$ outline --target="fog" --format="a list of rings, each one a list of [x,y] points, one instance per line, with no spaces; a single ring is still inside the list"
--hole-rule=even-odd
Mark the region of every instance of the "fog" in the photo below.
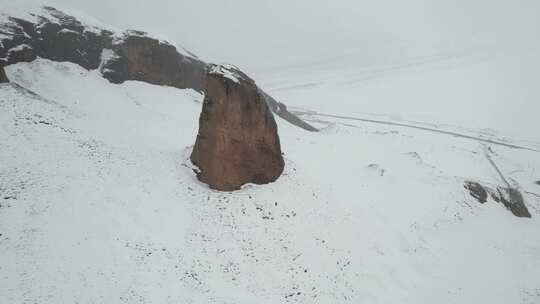
[[[118,28],[135,28],[169,37],[208,61],[233,63],[245,68],[254,69],[343,55],[371,58],[406,53],[428,53],[442,49],[475,47],[485,45],[503,47],[515,45],[537,47],[540,25],[538,15],[540,4],[534,0],[460,0],[456,1],[428,0],[393,1],[387,0],[341,0],[333,1],[311,0],[189,0],[115,0],[54,0],[59,6],[80,10]]]

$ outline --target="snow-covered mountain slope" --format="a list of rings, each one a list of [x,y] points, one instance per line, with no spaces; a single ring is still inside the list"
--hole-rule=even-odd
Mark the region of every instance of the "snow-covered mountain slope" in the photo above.
[[[40,59],[31,63],[20,63],[6,68],[11,84],[0,84],[0,303],[420,303],[539,303],[540,287],[537,278],[540,273],[540,185],[540,160],[538,152],[411,128],[326,117],[322,133],[305,132],[277,118],[286,163],[285,174],[275,183],[262,186],[249,185],[232,193],[215,192],[197,181],[188,159],[195,137],[202,96],[195,92],[128,81],[120,85],[110,84],[95,71],[88,72],[76,65]],[[501,178],[486,156],[492,158],[503,175],[519,184],[533,218],[518,218],[492,199],[481,205],[462,186],[469,179],[490,186],[501,185]],[[281,96],[309,110],[314,98],[302,99],[300,95]]]

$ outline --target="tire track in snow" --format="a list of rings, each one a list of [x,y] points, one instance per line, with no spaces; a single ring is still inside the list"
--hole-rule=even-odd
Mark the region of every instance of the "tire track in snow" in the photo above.
[[[510,143],[499,140],[480,137],[481,136],[468,135],[454,131],[422,126],[409,123],[402,123],[393,121],[364,118],[348,116],[321,113],[314,111],[290,111],[297,116],[304,116],[309,115],[314,116],[335,118],[349,120],[359,121],[372,123],[386,125],[395,126],[420,130],[463,138],[496,145],[504,146],[509,148],[525,150],[536,152],[540,152],[540,149],[532,147]]]

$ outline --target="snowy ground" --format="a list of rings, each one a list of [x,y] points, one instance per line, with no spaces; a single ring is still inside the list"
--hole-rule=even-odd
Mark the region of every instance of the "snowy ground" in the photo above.
[[[473,64],[451,64],[454,68],[439,68],[440,61],[419,66],[350,70],[359,77],[354,84],[342,84],[350,76],[341,68],[270,72],[259,77],[262,87],[297,110],[384,120],[451,130],[512,145],[521,145],[529,150],[418,129],[317,115],[304,115],[324,129],[318,133],[306,132],[278,119],[282,147],[286,157],[286,173],[275,183],[263,186],[248,185],[240,191],[225,193],[213,191],[196,180],[188,161],[191,146],[194,142],[202,97],[194,92],[131,82],[113,86],[97,74],[71,64],[42,60],[8,67],[7,74],[15,84],[0,85],[0,303],[527,303],[540,303],[540,185],[534,184],[540,177],[538,122],[530,119],[539,113],[538,106],[515,99],[518,120],[496,120],[497,108],[507,93],[537,94],[532,77],[519,81],[508,75],[513,85],[486,91],[491,82],[505,82],[498,75],[485,79],[491,65]],[[504,174],[521,184],[532,219],[517,218],[494,200],[480,205],[463,188],[464,180],[475,180],[491,186],[503,182],[485,157],[487,150]],[[466,72],[479,78],[472,97],[462,90],[469,82],[459,76]],[[475,118],[466,108],[481,109],[484,114]],[[518,126],[527,128],[515,137]]]

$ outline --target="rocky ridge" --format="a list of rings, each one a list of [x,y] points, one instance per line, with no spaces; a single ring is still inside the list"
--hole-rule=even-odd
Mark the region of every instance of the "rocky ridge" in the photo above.
[[[483,204],[487,202],[489,197],[498,203],[500,203],[510,212],[517,217],[531,218],[530,212],[525,204],[523,196],[516,186],[506,185],[508,186],[501,186],[489,187],[473,181],[466,181],[463,187],[470,192],[468,193],[479,202]]]
[[[10,17],[0,19],[0,67],[22,62],[30,62],[39,57],[55,61],[65,61],[77,64],[88,70],[99,69],[104,78],[113,83],[122,83],[129,80],[136,80],[158,85],[170,86],[182,89],[189,88],[202,92],[206,89],[206,73],[210,65],[188,52],[180,49],[169,42],[151,37],[145,32],[130,30],[119,33],[112,30],[86,24],[76,18],[52,7],[43,7],[39,13],[28,13],[28,18]],[[286,106],[276,101],[259,89],[273,112],[292,124],[310,131],[318,130],[286,110]]]

